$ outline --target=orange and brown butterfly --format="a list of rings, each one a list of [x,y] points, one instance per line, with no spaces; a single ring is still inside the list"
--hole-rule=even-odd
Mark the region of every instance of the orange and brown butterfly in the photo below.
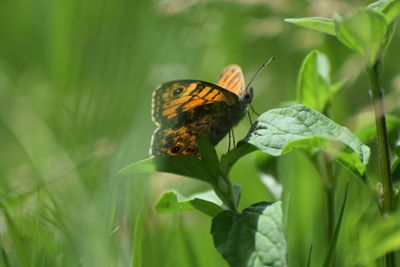
[[[172,155],[198,155],[198,146],[197,142],[199,134],[207,137],[214,146],[244,117],[247,111],[247,105],[252,102],[253,94],[252,89],[246,91],[244,77],[241,68],[237,65],[229,65],[223,71],[219,77],[216,84],[198,80],[177,80],[164,83],[157,87],[153,93],[152,104],[152,117],[154,122],[158,127],[153,133],[150,151],[150,154],[154,156]]]

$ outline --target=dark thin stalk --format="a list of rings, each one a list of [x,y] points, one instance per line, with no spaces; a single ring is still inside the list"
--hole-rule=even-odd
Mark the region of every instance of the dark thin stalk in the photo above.
[[[379,162],[381,176],[382,190],[380,200],[381,198],[381,209],[383,214],[390,213],[393,209],[393,187],[391,173],[391,168],[389,152],[388,138],[385,115],[384,102],[384,93],[381,84],[381,77],[382,63],[379,59],[373,66],[368,69],[368,72],[370,84],[370,93],[375,115],[375,118],[377,131]],[[388,267],[392,267],[396,266],[394,253],[392,252],[385,255],[386,265]]]
[[[393,189],[391,173],[391,168],[389,154],[388,136],[387,131],[385,115],[384,104],[384,95],[383,90],[381,86],[381,61],[377,61],[373,66],[369,68],[370,91],[372,104],[374,109],[377,132],[379,161],[380,171],[381,175],[382,189],[382,202],[381,204],[383,213],[389,213],[393,208]]]

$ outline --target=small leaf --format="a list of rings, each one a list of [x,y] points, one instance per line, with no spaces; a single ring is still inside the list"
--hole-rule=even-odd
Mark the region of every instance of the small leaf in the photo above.
[[[344,18],[337,14],[334,15],[334,19],[337,38],[344,44],[354,51],[357,51],[366,58],[369,63],[372,64],[382,56],[387,42],[389,38],[388,29],[388,24],[385,17],[381,14],[371,9],[360,9],[350,17]]]
[[[330,66],[329,61],[326,55],[316,50],[309,53],[303,62],[298,76],[297,83],[297,99],[300,104],[303,104],[318,111],[323,112],[326,105],[330,98],[332,94],[330,79],[329,77],[330,73]]]
[[[208,164],[193,156],[177,155],[179,156],[171,156],[151,157],[147,159],[131,164],[124,168],[119,171],[119,173],[126,174],[158,171],[159,172],[165,172],[179,175],[194,178],[203,181],[212,183],[216,176],[217,178],[218,171],[214,168]]]
[[[272,266],[281,267],[286,266],[286,243],[283,230],[281,202],[270,203],[262,202],[253,205],[245,209],[240,213],[232,211],[225,211],[213,218],[212,223],[211,232],[214,241],[214,245],[231,267],[253,267]]]
[[[188,198],[186,198],[179,194],[175,192],[167,192],[163,194],[158,202],[157,201],[156,208],[157,212],[162,213],[169,213],[198,210],[212,217],[216,216],[218,214],[224,210],[220,207],[222,203],[213,191],[209,191],[199,194],[195,194]]]
[[[336,36],[333,20],[329,18],[319,17],[308,17],[306,18],[290,18],[283,20],[286,22],[292,23],[303,27],[312,29],[329,34],[335,36]]]
[[[261,115],[257,120],[248,134],[245,140],[265,153],[274,156],[279,156],[296,149],[304,149],[308,150],[321,149],[336,157],[341,163],[360,176],[364,174],[370,153],[370,149],[359,141],[347,128],[340,126],[320,113],[305,106],[301,105],[296,105],[291,107],[271,110]]]
[[[369,5],[368,8],[372,9],[386,16],[387,21],[389,24],[399,15],[400,11],[400,1],[398,0],[380,0]]]

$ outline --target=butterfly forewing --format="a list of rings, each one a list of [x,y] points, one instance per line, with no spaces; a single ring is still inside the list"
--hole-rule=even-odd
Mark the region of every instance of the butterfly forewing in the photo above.
[[[243,98],[246,92],[245,89],[245,82],[243,73],[240,67],[241,66],[236,65],[235,63],[224,68],[217,81],[217,85],[229,91],[234,93],[235,94],[241,99]]]
[[[219,102],[225,102],[229,105],[235,105],[238,101],[238,97],[233,93],[223,88],[208,82],[192,80],[178,80],[162,84],[153,92],[153,104],[152,108],[153,120],[158,126],[169,120],[174,118],[185,112],[198,106]]]

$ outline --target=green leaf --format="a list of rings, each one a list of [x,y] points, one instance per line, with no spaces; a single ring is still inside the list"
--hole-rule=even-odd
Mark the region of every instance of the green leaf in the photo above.
[[[171,156],[151,157],[147,159],[131,164],[124,168],[118,172],[122,174],[127,174],[158,171],[159,172],[165,172],[179,175],[194,178],[206,182],[213,183],[213,181],[218,174],[218,171],[209,164],[193,156],[177,155],[179,156]]]
[[[308,17],[306,18],[290,18],[283,20],[286,22],[292,23],[303,27],[312,29],[325,33],[335,36],[336,36],[333,20],[329,18],[319,17]]]
[[[353,50],[358,52],[365,57],[369,64],[372,64],[383,55],[386,44],[389,38],[388,25],[385,17],[381,14],[371,9],[360,9],[350,17],[344,18],[337,14],[334,15],[334,20],[337,38],[344,44]]]
[[[240,213],[232,211],[225,211],[216,216],[212,221],[211,233],[214,241],[214,245],[231,267],[249,267],[274,266],[278,267],[286,266],[286,243],[283,230],[281,202],[270,203],[262,202],[253,205],[245,209]]]
[[[329,61],[326,55],[316,50],[309,53],[303,62],[297,80],[297,97],[298,103],[303,104],[318,111],[323,112],[326,105],[330,99],[333,93],[339,89],[331,85],[329,76],[330,74],[330,66]]]
[[[361,143],[359,139],[346,128],[337,124],[322,114],[303,105],[296,105],[291,107],[271,110],[261,115],[257,120],[248,134],[245,140],[265,153],[274,156],[279,156],[296,149],[304,149],[308,150],[321,149],[333,155],[336,159],[358,175],[362,176],[365,172],[371,150],[365,145]]]
[[[386,19],[389,24],[399,15],[400,11],[400,0],[380,0],[369,5],[368,8],[372,9],[384,15],[385,15]]]
[[[203,193],[192,195],[191,197],[187,198],[175,192],[168,192],[164,193],[156,204],[156,208],[157,212],[162,213],[169,213],[198,210],[212,217],[216,216],[218,214],[224,210],[220,207],[222,204],[221,200],[217,197],[213,191],[208,191]]]
[[[226,154],[222,155],[220,164],[220,168],[222,173],[227,176],[232,166],[243,156],[256,150],[256,148],[248,143],[240,141],[234,149],[230,151]]]
[[[202,161],[206,162],[218,170],[219,168],[219,163],[218,156],[214,147],[208,139],[204,136],[199,136],[198,139],[199,152],[201,156]]]

